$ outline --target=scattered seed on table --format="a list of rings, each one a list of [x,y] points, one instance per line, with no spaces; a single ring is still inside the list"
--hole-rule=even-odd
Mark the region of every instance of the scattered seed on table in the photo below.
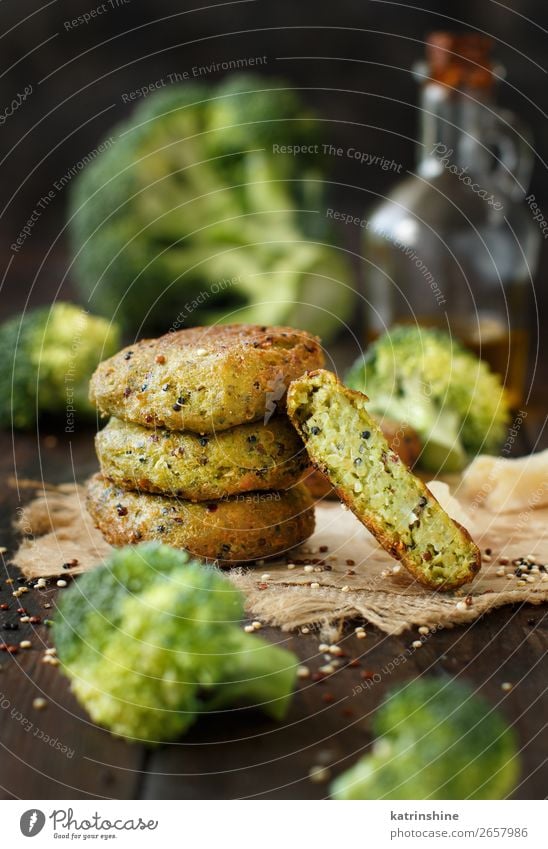
[[[503,682],[501,685],[501,689],[506,692],[510,691],[513,687],[512,683],[508,682]]]
[[[348,593],[346,592],[350,592],[350,586],[346,585],[341,588],[341,592]]]
[[[57,654],[57,649],[54,647],[50,647],[45,650],[45,654],[48,655],[52,655],[52,656]]]
[[[270,573],[263,573],[261,577],[261,581],[266,581],[270,580],[271,576]]]
[[[314,571],[314,567],[312,565],[308,564],[304,566],[304,570],[302,570],[306,573],[311,573]]]
[[[252,622],[252,626],[254,630],[259,630],[263,627],[261,622],[257,620],[256,620]]]
[[[290,563],[288,564],[287,565],[287,569],[290,570],[294,570],[296,567],[294,563]]]
[[[357,639],[365,639],[367,636],[366,632],[363,630],[358,630],[357,632],[356,630],[356,635]]]
[[[331,674],[331,673],[335,672],[335,667],[330,663],[319,668],[319,672],[325,675]]]
[[[62,579],[58,579],[56,583],[56,586],[60,588],[64,588],[68,585],[66,580]]]
[[[416,640],[412,642],[412,648],[417,649],[421,648],[423,644],[422,641],[418,640]]]
[[[21,616],[20,621],[22,623],[26,623],[30,622],[30,617],[27,615],[23,616]]]
[[[47,700],[44,698],[39,697],[34,699],[32,703],[32,707],[37,710],[42,710],[46,708],[48,704]]]
[[[318,650],[321,652],[327,652],[329,648],[329,645],[325,643],[320,643],[318,647]]]
[[[418,633],[422,635],[428,635],[430,631],[429,630],[428,626],[423,625],[418,628]]]
[[[297,668],[297,677],[301,679],[305,679],[310,677],[310,669],[306,666],[302,665]]]
[[[33,646],[32,645],[31,641],[28,640],[24,640],[19,643],[19,647],[23,649],[29,649]]]
[[[309,628],[305,626],[306,627],[301,628],[301,633],[306,635],[310,633],[310,629]]]
[[[247,633],[253,633],[255,629],[254,630],[253,626],[248,624],[249,625],[244,626],[244,631]]]
[[[310,584],[310,588],[317,589],[321,588],[320,587],[320,584],[317,582],[313,582]]]

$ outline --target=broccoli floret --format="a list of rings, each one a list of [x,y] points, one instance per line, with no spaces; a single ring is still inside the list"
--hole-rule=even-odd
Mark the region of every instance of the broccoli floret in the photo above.
[[[366,755],[332,784],[332,795],[338,799],[502,799],[509,795],[517,783],[519,772],[518,748],[515,735],[500,713],[474,694],[467,686],[460,682],[444,679],[419,679],[390,691],[375,715],[374,732],[378,738],[371,754]]]
[[[487,365],[444,331],[413,326],[396,326],[380,337],[355,363],[345,377],[348,386],[366,393],[370,399],[369,408],[372,413],[406,423],[418,432],[424,444],[420,460],[422,466],[431,471],[459,471],[466,463],[467,457],[480,453],[496,453],[504,438],[509,418],[509,405],[500,379]]]
[[[0,326],[0,355],[3,365],[0,371],[0,392],[3,402],[0,408],[0,427],[31,428],[42,413],[59,414],[68,410],[73,415],[94,415],[94,410],[88,399],[88,381],[98,363],[115,352],[120,347],[120,335],[117,326],[100,317],[93,316],[76,305],[59,302],[50,307],[38,308],[10,318]]]
[[[164,333],[180,315],[191,324],[225,321],[263,322],[267,311],[269,324],[284,323],[333,333],[350,312],[354,297],[350,269],[343,255],[326,242],[328,233],[326,216],[313,214],[322,205],[322,178],[317,155],[274,153],[273,144],[303,146],[317,141],[319,123],[305,112],[298,97],[285,86],[258,78],[236,75],[212,89],[190,82],[150,96],[139,105],[129,119],[110,132],[113,139],[71,185],[70,226],[76,281],[83,295],[97,312],[117,319],[131,331],[140,334],[142,327]],[[314,278],[314,298],[307,297],[312,274]],[[315,273],[326,262],[328,275]],[[303,246],[309,258],[302,264]]]
[[[240,704],[259,706],[267,715],[277,719],[284,717],[294,685],[298,660],[293,654],[242,630],[241,623],[244,613],[242,594],[220,572],[191,559],[187,553],[155,542],[117,550],[103,566],[81,576],[61,598],[53,630],[58,655],[73,691],[94,721],[122,737],[154,743],[174,739],[188,728],[200,713]]]

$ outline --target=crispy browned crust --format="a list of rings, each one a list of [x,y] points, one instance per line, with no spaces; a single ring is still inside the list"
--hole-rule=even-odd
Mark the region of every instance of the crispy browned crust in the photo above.
[[[338,497],[373,535],[379,543],[391,556],[400,561],[419,583],[433,590],[444,591],[455,589],[471,580],[481,567],[481,553],[466,528],[452,518],[453,525],[462,533],[462,541],[469,546],[475,558],[470,564],[468,573],[459,579],[447,580],[442,584],[433,584],[409,554],[403,544],[394,540],[393,536],[387,531],[381,522],[364,515],[358,508],[353,493],[339,486],[330,474],[328,468],[311,450],[306,434],[292,408],[292,385],[288,391],[288,415],[303,440],[313,466],[321,472],[332,484],[333,490]],[[368,398],[364,394],[346,387],[337,378],[336,383],[337,391],[341,391],[348,397],[353,397],[361,401]],[[437,500],[421,480],[416,478],[418,488],[425,496],[439,504]],[[323,370],[315,370],[307,373],[306,378],[313,378],[321,374]],[[378,427],[371,416],[372,427]]]
[[[97,474],[89,480],[87,495],[87,507],[97,527],[109,543],[116,546],[154,540],[187,550],[193,555],[227,565],[234,565],[277,556],[300,544],[312,534],[314,529],[314,512],[312,498],[304,486],[299,484],[286,492],[250,493],[217,501],[196,503],[150,494],[125,491]]]
[[[290,381],[309,369],[323,365],[323,355],[318,338],[305,332],[286,327],[263,327],[251,325],[223,325],[212,327],[197,327],[166,334],[160,338],[142,340],[124,349],[98,366],[90,382],[90,398],[102,414],[107,414],[148,427],[163,427],[173,430],[189,430],[199,433],[210,433],[264,418],[285,407],[285,394]]]
[[[309,461],[302,442],[286,416],[272,416],[267,425],[260,422],[243,425],[208,436],[200,436],[194,433],[145,428],[113,418],[96,436],[96,448],[103,475],[123,488],[172,496],[192,501],[212,500],[250,491],[287,490],[298,482]]]

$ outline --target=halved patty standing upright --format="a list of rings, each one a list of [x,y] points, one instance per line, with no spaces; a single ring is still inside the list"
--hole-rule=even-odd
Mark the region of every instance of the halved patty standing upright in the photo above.
[[[306,371],[323,366],[323,355],[318,338],[305,332],[285,327],[262,327],[251,325],[223,325],[225,326],[191,328],[167,334],[155,340],[142,340],[124,349],[99,365],[91,380],[89,396],[101,412],[147,427],[164,427],[171,430],[188,430],[198,433],[210,433],[227,429],[244,423],[267,419],[279,409],[284,410],[286,391],[290,381]]]
[[[468,582],[481,567],[480,553],[467,531],[449,517],[423,483],[411,473],[395,452],[391,450],[378,425],[366,410],[367,396],[344,387],[332,372],[318,370],[292,382],[289,389],[287,403],[288,414],[304,440],[309,455],[314,464],[326,474],[341,498],[391,555],[400,560],[419,582],[431,588],[450,589]]]
[[[309,464],[308,456],[297,433],[285,415],[271,417],[267,424],[260,422],[247,424],[209,435],[200,435],[190,432],[171,431],[164,428],[146,428],[114,418],[96,435],[95,444],[103,475],[124,488],[174,496],[195,502],[220,498],[254,490],[285,490],[297,483]]]

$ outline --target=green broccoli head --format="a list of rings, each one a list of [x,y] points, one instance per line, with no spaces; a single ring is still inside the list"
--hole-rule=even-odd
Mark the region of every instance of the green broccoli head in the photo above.
[[[294,304],[300,304],[299,321],[304,328],[317,330],[320,316],[329,334],[338,329],[337,317],[344,320],[351,310],[355,292],[347,285],[352,276],[345,258],[327,242],[326,219],[314,213],[322,201],[322,182],[316,156],[274,153],[272,144],[309,144],[320,124],[306,114],[296,95],[283,85],[237,75],[211,89],[196,83],[174,86],[143,101],[126,122],[112,130],[112,141],[71,184],[70,228],[76,280],[82,293],[99,313],[115,317],[131,330],[139,333],[142,326],[164,333],[181,314],[193,325],[221,320],[262,322],[267,308],[270,323],[296,324]],[[304,306],[310,267],[319,268],[326,262],[332,277],[315,275],[316,294],[324,309],[317,309],[315,297]],[[313,257],[304,269],[298,261],[303,243]],[[291,271],[266,280],[265,273],[274,273],[281,265]]]
[[[365,355],[359,358],[347,374],[346,381],[350,387],[365,392],[370,398],[369,408],[372,413],[406,423],[415,429],[422,438],[424,446],[420,461],[423,466],[432,471],[458,471],[465,465],[467,458],[480,452],[495,453],[501,445],[509,419],[508,402],[499,376],[490,371],[489,367],[444,331],[413,326],[396,326],[386,333],[370,346]]]
[[[185,731],[200,713],[241,704],[259,706],[268,716],[283,718],[294,686],[298,660],[294,655],[242,630],[243,600],[240,592],[218,571],[191,559],[188,554],[154,542],[116,550],[105,565],[80,577],[60,601],[53,632],[59,658],[77,697],[95,722],[126,738],[157,742],[173,739]]]
[[[0,326],[0,350],[4,365],[0,373],[0,391],[4,402],[0,410],[0,427],[14,426],[19,429],[31,428],[42,413],[54,415],[69,411],[74,415],[93,415],[94,411],[88,400],[88,381],[98,363],[115,352],[120,347],[120,335],[117,326],[100,317],[93,316],[76,305],[59,302],[50,307],[37,308],[11,318]]]
[[[318,142],[318,123],[313,115],[305,110],[294,88],[280,80],[249,74],[237,74],[225,78],[213,93],[207,113],[208,128],[214,135],[213,147],[221,154],[235,154],[253,147],[270,149],[277,144],[313,144]]]
[[[503,799],[513,791],[519,776],[518,748],[515,735],[500,713],[486,703],[462,683],[447,679],[425,679],[416,680],[390,691],[375,715],[374,732],[378,738],[371,754],[367,755],[335,781],[332,788],[333,797],[339,799]]]

